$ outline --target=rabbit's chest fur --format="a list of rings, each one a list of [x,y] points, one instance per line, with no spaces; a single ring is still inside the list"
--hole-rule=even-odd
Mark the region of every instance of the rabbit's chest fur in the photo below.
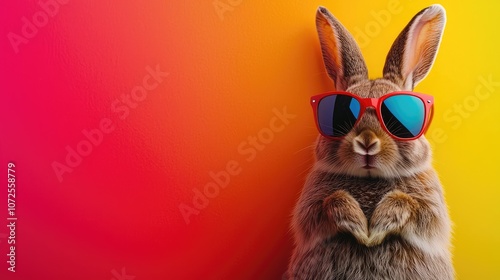
[[[325,194],[330,194],[337,190],[345,190],[356,199],[368,220],[369,220],[378,203],[386,193],[387,193],[397,188],[395,187],[401,188],[401,185],[392,180],[388,180],[381,178],[369,178],[351,177],[347,178],[338,175],[325,173],[320,173],[315,178],[311,185],[322,185],[325,189]],[[321,182],[323,184],[317,184]]]
[[[360,206],[368,220],[369,220],[378,203],[386,193],[395,189],[397,184],[384,180],[376,179],[366,179],[364,180],[360,180],[344,185],[341,183],[333,183],[338,188],[343,189],[349,192],[358,202]]]

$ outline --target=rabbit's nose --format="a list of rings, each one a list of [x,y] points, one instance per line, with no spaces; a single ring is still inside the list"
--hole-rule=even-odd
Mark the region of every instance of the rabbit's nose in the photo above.
[[[380,152],[381,148],[381,142],[374,132],[370,130],[364,130],[358,135],[354,138],[353,143],[353,151],[361,155],[374,155]]]

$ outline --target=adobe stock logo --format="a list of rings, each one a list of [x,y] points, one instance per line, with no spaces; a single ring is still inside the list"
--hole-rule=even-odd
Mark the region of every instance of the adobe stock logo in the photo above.
[[[392,20],[392,16],[399,14],[403,11],[403,7],[400,5],[400,0],[390,0],[387,4],[387,8],[379,11],[378,12],[373,10],[369,12],[373,19],[365,24],[364,28],[355,27],[353,31],[353,36],[360,48],[364,48],[370,44],[371,40],[379,35],[383,28],[388,27]]]
[[[180,203],[179,208],[180,212],[187,226],[190,222],[191,215],[199,215],[201,210],[205,209],[209,205],[210,200],[219,196],[221,189],[227,188],[231,181],[231,178],[240,174],[243,169],[239,161],[232,159],[227,161],[223,169],[217,172],[209,171],[208,175],[211,179],[201,189],[197,188],[192,188],[193,196],[191,205]],[[240,155],[244,157],[244,161],[251,162],[257,158],[258,154],[262,151],[275,139],[275,135],[283,131],[296,116],[287,112],[286,105],[281,111],[276,108],[272,109],[273,115],[269,121],[267,126],[261,129],[257,134],[249,136],[237,146],[237,150]]]
[[[243,1],[244,0],[216,0],[212,2],[216,13],[222,22],[224,19],[224,14],[229,11],[230,12],[234,11],[234,8],[240,5]]]
[[[64,5],[68,3],[68,0],[49,0],[47,1],[43,0],[38,2],[40,9],[32,15],[31,20],[24,16],[21,19],[22,25],[20,35],[14,32],[10,32],[6,35],[15,53],[19,53],[19,46],[22,44],[26,44],[30,41],[28,40],[34,38],[38,34],[39,30],[47,25],[49,21],[49,19],[55,17],[59,13],[60,5]]]
[[[114,277],[110,279],[113,280],[133,280],[137,277],[133,275],[128,275],[124,266],[119,273],[116,269],[112,269],[111,272]]]
[[[444,123],[449,123],[452,130],[457,130],[461,127],[465,120],[471,117],[480,107],[483,102],[485,102],[497,93],[500,86],[500,80],[495,81],[492,74],[486,76],[480,75],[478,78],[478,84],[474,87],[474,92],[468,95],[459,102],[452,105],[452,108],[449,108],[443,112],[442,119]],[[431,134],[426,136],[431,145],[442,144],[448,140],[448,132],[442,127],[435,127]]]

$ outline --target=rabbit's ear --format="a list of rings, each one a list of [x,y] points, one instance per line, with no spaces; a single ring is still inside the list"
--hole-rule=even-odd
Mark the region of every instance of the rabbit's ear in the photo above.
[[[385,78],[390,80],[400,86],[403,90],[407,90],[411,91],[421,80],[425,78],[433,64],[440,44],[446,20],[445,9],[440,5],[436,4],[424,9],[415,15],[394,42],[388,54],[383,72]]]
[[[342,91],[346,90],[349,86],[357,82],[368,78],[367,68],[359,48],[350,34],[337,19],[333,17],[327,9],[323,7],[319,7],[316,16],[316,25],[321,45],[325,66],[330,77],[334,81],[336,90]]]

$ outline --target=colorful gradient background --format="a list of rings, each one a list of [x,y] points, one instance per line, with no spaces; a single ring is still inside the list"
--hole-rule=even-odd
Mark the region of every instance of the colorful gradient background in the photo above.
[[[5,175],[10,160],[17,164],[17,273],[7,272],[6,215],[7,180],[0,184],[0,279],[119,279],[122,272],[138,279],[280,279],[285,271],[292,247],[292,238],[288,229],[291,211],[312,162],[311,146],[317,134],[308,97],[334,88],[324,72],[315,27],[315,11],[320,4],[329,8],[360,41],[372,78],[380,76],[386,54],[393,41],[412,16],[433,1],[386,0],[380,1],[306,1],[220,0],[231,8],[219,16],[212,1],[69,1],[31,38],[15,52],[8,38],[9,31],[20,35],[24,17],[30,19],[42,9],[37,1],[2,1],[0,8],[0,79],[2,100],[0,104],[0,168]],[[433,143],[435,167],[441,176],[454,225],[453,253],[458,279],[500,279],[500,198],[499,167],[500,45],[498,34],[500,3],[492,1],[443,1],[448,20],[441,48],[431,73],[415,90],[436,96],[436,114],[428,136]],[[53,161],[64,163],[68,145],[74,149],[84,138],[81,130],[97,128],[103,118],[112,119],[115,129],[60,182],[52,167]],[[242,173],[231,177],[229,184],[186,224],[179,210],[180,203],[192,206],[193,189],[201,190],[212,180],[208,173],[224,170],[231,159],[239,163]],[[142,83],[147,66],[157,66],[170,75],[121,121],[111,108],[113,101]],[[274,133],[252,159],[237,148],[249,148],[249,137],[268,132],[274,109],[284,109],[295,116],[282,130]],[[474,95],[478,90],[487,97],[480,100]],[[458,105],[466,109],[462,115],[455,111]],[[482,79],[494,81],[485,88]]]

